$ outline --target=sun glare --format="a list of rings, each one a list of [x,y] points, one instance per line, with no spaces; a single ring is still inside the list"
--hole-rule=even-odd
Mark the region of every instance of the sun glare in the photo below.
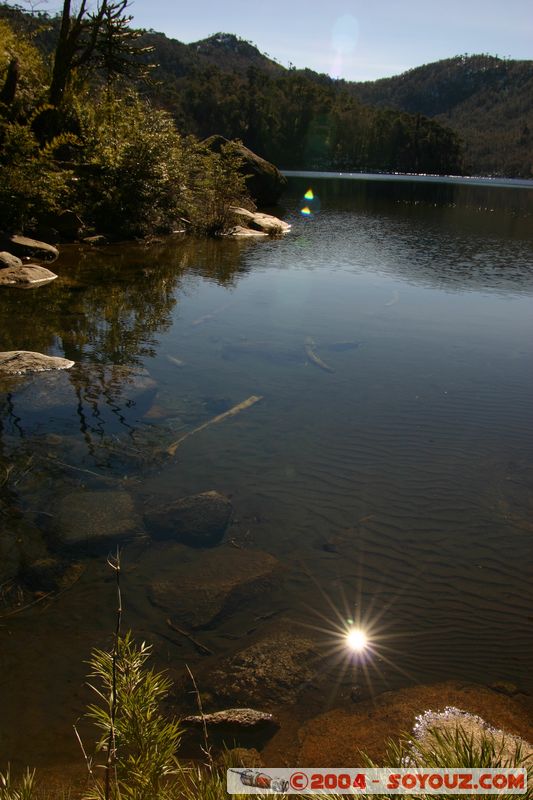
[[[364,631],[359,628],[350,628],[346,635],[346,642],[348,647],[355,652],[361,652],[365,650],[368,645],[368,638]]]

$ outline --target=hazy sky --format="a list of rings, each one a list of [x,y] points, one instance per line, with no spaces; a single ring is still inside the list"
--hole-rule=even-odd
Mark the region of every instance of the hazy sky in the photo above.
[[[250,0],[197,0],[193,2],[178,2],[174,0],[134,0],[131,7],[136,26],[154,29],[185,42],[196,41],[218,31],[231,32],[251,41],[286,66],[290,61],[298,67],[309,67],[336,77],[359,80],[372,79],[392,75],[421,64],[459,54],[484,52],[517,58],[533,59],[533,0],[329,0],[323,3],[316,0],[269,0],[255,3]],[[49,0],[48,9],[56,8],[59,0]]]
[[[485,52],[517,58],[533,58],[533,0],[331,0],[327,2],[282,0],[254,3],[247,0],[203,0],[193,3],[179,3],[174,0],[135,0],[131,9],[138,25],[155,29],[186,42],[198,40],[218,31],[231,32],[251,41],[285,65],[290,61],[298,67],[307,67],[339,77],[362,80],[388,76],[418,65],[457,54]]]

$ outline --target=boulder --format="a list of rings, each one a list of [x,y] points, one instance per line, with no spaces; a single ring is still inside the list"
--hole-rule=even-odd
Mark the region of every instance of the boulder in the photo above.
[[[21,267],[23,262],[17,257],[6,251],[2,251],[0,254],[0,269]]]
[[[0,353],[0,376],[13,376],[52,370],[64,370],[69,369],[73,366],[75,362],[64,358],[51,356],[29,351],[7,351]]]
[[[258,550],[233,549],[228,547],[206,552],[194,560],[187,563],[177,554],[182,563],[180,570],[173,568],[171,578],[164,575],[148,587],[148,595],[151,602],[165,611],[171,619],[184,627],[195,629],[208,628],[252,599],[262,595],[278,583],[281,566],[277,560],[269,554]],[[165,558],[167,565],[171,563],[172,553]]]
[[[55,261],[59,255],[57,248],[52,245],[23,236],[14,235],[5,240],[0,241],[9,252],[21,258],[29,257],[44,261]]]
[[[232,516],[233,508],[229,499],[215,490],[203,493],[185,497],[158,510],[146,512],[144,516],[147,529],[155,539],[172,539],[196,547],[212,547],[221,541]]]
[[[46,214],[43,218],[44,224],[57,231],[62,239],[70,241],[78,239],[82,233],[85,227],[83,222],[76,213],[70,210],[66,210],[58,212],[53,212]]]
[[[137,537],[142,533],[142,522],[136,511],[133,499],[130,494],[122,490],[112,491],[87,491],[79,490],[66,495],[59,501],[52,524],[54,537],[63,546],[70,549],[97,552],[108,550],[112,545]]]
[[[278,704],[295,702],[298,696],[317,675],[320,658],[315,643],[304,635],[289,629],[281,629],[277,627],[253,644],[224,660],[206,676],[206,688],[218,697],[238,703],[258,703],[269,702]]]
[[[22,288],[32,287],[44,285],[56,279],[58,276],[46,268],[31,264],[26,265],[9,267],[0,270],[0,285],[7,285]]]
[[[279,235],[288,233],[291,229],[291,225],[274,216],[260,212],[252,212],[246,209],[238,207],[231,207],[231,210],[236,217],[244,221],[250,229],[272,235]]]
[[[231,708],[219,712],[182,718],[181,722],[189,739],[202,744],[205,724],[207,728],[208,741],[216,747],[245,748],[255,745],[260,746],[278,730],[279,724],[271,713],[264,712],[249,708]]]
[[[287,184],[287,180],[275,166],[246,147],[241,143],[234,143],[236,150],[242,161],[241,173],[246,177],[246,186],[253,200],[260,206],[271,206],[277,203]],[[220,135],[214,135],[205,140],[204,144],[213,152],[220,153],[224,145],[229,141]]]

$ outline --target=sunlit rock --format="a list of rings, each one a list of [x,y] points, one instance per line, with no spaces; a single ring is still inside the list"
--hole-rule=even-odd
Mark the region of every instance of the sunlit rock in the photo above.
[[[55,370],[66,370],[71,368],[75,362],[64,358],[51,356],[29,351],[7,351],[0,354],[0,376],[16,376],[25,374]]]
[[[315,642],[303,633],[276,626],[272,628],[260,639],[226,659],[222,660],[205,678],[207,688],[216,696],[233,702],[244,703],[259,703],[266,702],[278,704],[288,702],[294,702],[298,696],[317,675],[322,659]]]
[[[6,268],[0,270],[0,286],[13,286],[23,288],[41,286],[49,283],[58,278],[56,274],[45,268],[37,265],[29,264],[28,265],[16,266]]]
[[[0,269],[12,268],[21,267],[23,263],[21,259],[17,257],[6,251],[2,251],[0,254]]]

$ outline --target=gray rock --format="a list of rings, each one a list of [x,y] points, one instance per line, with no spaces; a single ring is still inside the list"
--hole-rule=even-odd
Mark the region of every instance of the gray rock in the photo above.
[[[53,370],[64,370],[69,369],[73,366],[75,362],[59,357],[55,357],[29,351],[7,351],[0,353],[0,376],[13,376]]]
[[[261,206],[268,206],[276,204],[287,185],[287,180],[281,173],[276,166],[262,158],[240,143],[234,143],[238,154],[242,160],[241,173],[245,176],[247,188],[252,198]],[[220,153],[222,149],[229,141],[222,136],[216,135],[205,140],[204,144],[213,152]]]
[[[227,497],[215,491],[210,491],[203,493],[185,497],[159,510],[146,512],[144,516],[147,529],[155,539],[171,539],[196,547],[210,547],[216,545],[223,537],[232,516],[233,510],[232,504]]]
[[[314,642],[302,635],[288,629],[279,629],[275,628],[264,637],[248,647],[224,660],[205,677],[204,684],[207,690],[220,698],[240,703],[262,703],[266,701],[278,704],[286,702],[291,703],[295,701],[298,695],[317,676],[319,656]]]
[[[122,490],[101,492],[80,490],[68,494],[60,500],[53,521],[54,538],[58,539],[61,545],[71,549],[92,551],[96,552],[107,549],[114,544],[133,539],[142,533],[142,524],[130,494]]]
[[[6,251],[2,251],[0,254],[0,269],[21,267],[22,263],[21,259],[17,257]]]
[[[231,207],[231,210],[236,217],[245,221],[248,228],[261,232],[273,235],[285,234],[291,231],[291,225],[276,217],[271,215],[259,212],[252,212],[246,209],[238,207]]]
[[[53,245],[23,236],[14,235],[1,242],[9,252],[21,258],[27,257],[34,258],[45,261],[55,261],[59,255],[59,251]]]
[[[207,551],[193,561],[185,564],[179,573],[175,568],[171,579],[165,577],[152,583],[148,590],[149,599],[155,605],[163,609],[169,616],[183,627],[197,629],[210,627],[221,618],[240,608],[252,599],[263,594],[279,582],[281,570],[281,564],[270,554],[256,550],[241,550],[230,548],[220,548],[213,551]]]
[[[7,285],[22,288],[41,286],[50,283],[58,277],[56,274],[45,268],[37,265],[29,264],[28,265],[16,266],[6,268],[0,270],[0,285]]]

